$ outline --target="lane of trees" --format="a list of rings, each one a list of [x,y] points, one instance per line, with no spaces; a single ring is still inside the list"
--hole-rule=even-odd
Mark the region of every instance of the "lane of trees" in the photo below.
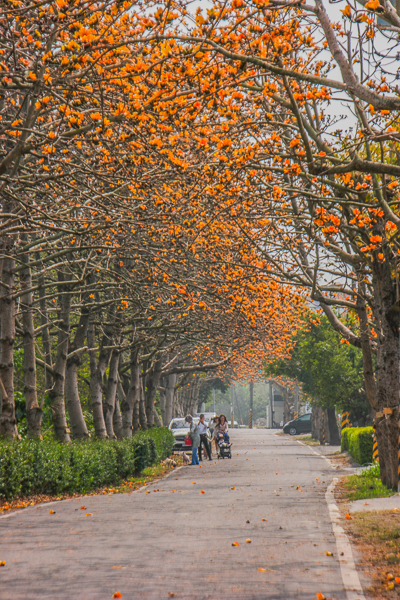
[[[143,16],[142,4],[111,2],[61,2],[13,3],[2,10],[2,78],[0,98],[2,152],[0,166],[1,197],[0,374],[1,397],[0,436],[17,437],[15,398],[24,397],[28,438],[43,435],[43,417],[51,420],[54,437],[62,442],[89,437],[88,420],[96,438],[131,437],[132,431],[168,423],[174,413],[183,414],[196,410],[204,371],[212,372],[245,357],[286,354],[289,346],[285,339],[299,321],[303,300],[268,277],[266,266],[248,243],[232,238],[217,207],[203,208],[197,199],[198,180],[191,176],[190,161],[204,166],[207,157],[198,150],[190,123],[190,108],[177,117],[175,106],[166,112],[162,104],[155,107],[154,89],[163,90],[158,47],[152,53],[138,40],[143,33],[159,26]],[[265,277],[258,279],[259,270],[265,270]],[[171,73],[178,61],[172,60]]]
[[[199,9],[194,26],[185,16],[186,36],[170,32],[182,44],[191,43],[195,55],[190,67],[204,81],[201,110],[211,128],[231,151],[217,170],[218,184],[213,173],[213,188],[224,186],[223,193],[217,195],[216,202],[232,208],[232,189],[227,190],[226,181],[234,174],[238,201],[227,217],[240,226],[240,233],[270,265],[271,272],[281,282],[290,283],[307,292],[310,299],[322,308],[331,325],[345,341],[362,350],[364,387],[375,416],[374,422],[379,446],[382,480],[388,487],[397,488],[397,462],[399,387],[399,346],[398,241],[399,221],[398,112],[400,105],[397,82],[396,49],[400,23],[398,13],[390,2],[342,2],[340,18],[332,21],[327,8],[322,1],[300,5],[278,0],[266,3],[237,1],[223,5],[217,2],[204,13]],[[343,129],[341,119],[343,113],[347,119],[347,130]],[[226,142],[221,139],[225,127]]]
[[[195,15],[186,2],[57,1],[26,4],[15,1],[2,10],[0,122],[3,149],[0,163],[2,264],[0,298],[2,408],[0,434],[16,436],[13,395],[15,338],[24,340],[24,385],[31,432],[40,431],[41,405],[35,396],[37,364],[46,381],[57,439],[69,440],[64,397],[81,426],[71,426],[86,436],[74,381],[86,352],[90,357],[90,389],[96,434],[109,436],[119,409],[126,433],[133,419],[153,425],[155,393],[162,388],[161,403],[168,414],[173,375],[192,388],[179,396],[182,406],[197,395],[191,386],[193,373],[234,363],[238,372],[249,373],[274,351],[278,355],[290,351],[291,336],[301,320],[303,295],[321,307],[332,328],[348,343],[362,350],[364,389],[375,416],[383,483],[396,488],[399,387],[399,298],[398,285],[399,227],[399,140],[396,48],[400,27],[398,11],[389,1],[340,2],[341,14],[333,18],[322,0],[302,4],[279,0],[216,0]],[[352,124],[344,130],[340,119],[343,113]],[[141,386],[145,400],[136,401]]]

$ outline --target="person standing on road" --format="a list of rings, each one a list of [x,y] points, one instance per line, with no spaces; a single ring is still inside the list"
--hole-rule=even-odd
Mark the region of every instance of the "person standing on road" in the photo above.
[[[207,456],[210,461],[212,460],[211,455],[211,446],[208,439],[207,430],[208,428],[205,422],[205,414],[200,414],[198,427],[200,436],[199,455],[199,460],[202,461],[202,448],[204,445],[205,453],[205,459]]]
[[[186,415],[185,421],[190,424],[189,436],[192,440],[192,460],[191,465],[200,465],[198,457],[197,452],[200,442],[200,438],[199,429],[198,425],[194,423],[191,415]]]

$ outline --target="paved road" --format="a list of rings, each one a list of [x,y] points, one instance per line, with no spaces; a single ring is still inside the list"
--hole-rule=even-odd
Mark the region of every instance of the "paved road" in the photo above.
[[[234,430],[234,451],[232,460],[203,462],[201,467],[187,467],[148,487],[151,491],[109,496],[96,496],[26,509],[0,520],[0,560],[7,560],[7,566],[0,569],[0,600],[109,600],[116,591],[123,593],[123,600],[161,600],[173,593],[177,599],[204,600],[268,600],[313,600],[320,591],[330,600],[345,599],[324,492],[336,473],[325,460],[294,440],[265,430]],[[49,515],[50,507],[57,512]],[[88,508],[80,511],[82,503]]]

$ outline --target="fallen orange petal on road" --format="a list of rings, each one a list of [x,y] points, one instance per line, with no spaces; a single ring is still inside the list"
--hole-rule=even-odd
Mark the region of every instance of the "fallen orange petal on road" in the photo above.
[[[49,513],[50,514],[55,514],[55,511],[54,510],[50,510]]]
[[[386,587],[387,590],[393,590],[395,587],[395,583],[393,582],[389,582]]]
[[[123,597],[122,593],[120,592],[115,592],[112,597],[114,599],[118,599]]]
[[[233,544],[232,542],[232,546],[237,546],[241,545],[237,542],[234,542]]]

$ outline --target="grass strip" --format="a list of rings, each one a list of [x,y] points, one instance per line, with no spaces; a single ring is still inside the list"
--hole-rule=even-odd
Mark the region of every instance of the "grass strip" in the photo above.
[[[383,485],[380,479],[380,475],[379,464],[364,469],[360,474],[351,475],[343,480],[343,497],[350,501],[373,498],[388,497],[393,495],[396,493]]]
[[[311,435],[306,435],[308,436],[303,436],[298,438],[299,440],[307,445],[314,446],[319,446],[321,445],[319,441],[315,440]]]

